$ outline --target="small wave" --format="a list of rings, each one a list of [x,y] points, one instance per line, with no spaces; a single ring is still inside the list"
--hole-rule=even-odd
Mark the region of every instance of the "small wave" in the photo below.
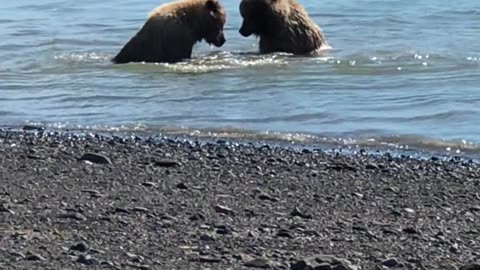
[[[440,53],[435,53],[411,51],[378,51],[359,54],[353,54],[340,57],[332,57],[327,60],[327,63],[334,66],[336,71],[341,74],[352,75],[381,75],[398,74],[400,75],[418,73],[429,73],[448,72],[453,71],[457,72],[461,70],[469,69],[478,67],[480,61],[478,57],[472,56],[468,56]]]
[[[285,143],[291,145],[301,145],[304,147],[320,147],[324,149],[334,148],[357,149],[366,149],[372,151],[398,151],[402,152],[406,151],[415,155],[453,155],[476,159],[480,159],[480,144],[462,139],[456,140],[444,140],[414,135],[403,135],[387,136],[383,135],[341,134],[315,134],[263,131],[257,131],[228,127],[212,129],[196,129],[184,127],[151,126],[143,124],[122,125],[118,126],[100,125],[75,125],[68,123],[52,123],[48,124],[26,121],[28,125],[43,127],[50,129],[63,131],[101,133],[110,133],[127,135],[154,136],[183,137],[182,136],[205,139],[223,139],[235,141]]]
[[[148,66],[157,67],[161,67],[160,71],[166,72],[183,73],[205,73],[219,71],[252,67],[275,66],[279,66],[288,64],[288,54],[282,54],[260,55],[252,54],[242,54],[223,51],[219,51],[208,54],[204,56],[193,57],[189,60],[176,63],[134,63],[128,64],[129,67]]]
[[[111,57],[109,55],[100,53],[92,52],[88,52],[86,53],[65,53],[57,55],[54,56],[54,59],[60,61],[68,63],[87,63],[108,61]]]

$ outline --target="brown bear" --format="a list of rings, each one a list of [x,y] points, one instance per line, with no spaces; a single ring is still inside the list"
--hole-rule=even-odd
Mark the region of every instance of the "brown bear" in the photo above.
[[[191,58],[192,49],[195,43],[202,41],[203,39],[208,43],[220,47],[226,42],[223,31],[226,18],[226,13],[223,7],[218,0],[180,0],[173,2],[161,5],[152,11],[143,27],[138,31],[112,60],[115,63],[142,62],[172,63]]]
[[[242,0],[240,6],[240,13],[243,18],[243,22],[239,31],[242,36],[247,37],[253,34],[260,37],[259,45],[260,49],[260,53],[285,52],[300,55],[312,54],[323,46],[328,46],[319,26],[310,18],[304,8],[294,0]]]

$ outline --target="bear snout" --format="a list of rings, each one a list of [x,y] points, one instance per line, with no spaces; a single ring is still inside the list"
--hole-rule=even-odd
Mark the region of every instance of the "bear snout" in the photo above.
[[[214,43],[213,41],[213,45],[217,47],[219,47],[223,46],[226,41],[226,39],[224,35],[223,30],[217,37],[215,41]]]
[[[239,32],[242,36],[247,37],[251,35],[252,33],[253,32],[249,30],[246,25],[245,22],[243,22],[241,28],[240,27]]]

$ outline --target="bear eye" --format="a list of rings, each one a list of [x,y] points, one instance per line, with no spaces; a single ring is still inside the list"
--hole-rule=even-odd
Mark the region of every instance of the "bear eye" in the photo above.
[[[215,17],[215,12],[214,11],[210,11],[209,15],[210,13],[210,16]]]

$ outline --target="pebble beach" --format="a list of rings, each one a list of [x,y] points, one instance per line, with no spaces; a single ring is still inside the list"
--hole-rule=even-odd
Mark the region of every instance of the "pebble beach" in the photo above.
[[[213,143],[171,138],[146,138],[96,135],[84,136],[56,132],[3,130],[0,134],[0,269],[301,269],[479,269],[480,247],[480,166],[472,161],[432,159],[424,160],[389,155],[351,154],[330,154],[322,151],[219,140]]]

